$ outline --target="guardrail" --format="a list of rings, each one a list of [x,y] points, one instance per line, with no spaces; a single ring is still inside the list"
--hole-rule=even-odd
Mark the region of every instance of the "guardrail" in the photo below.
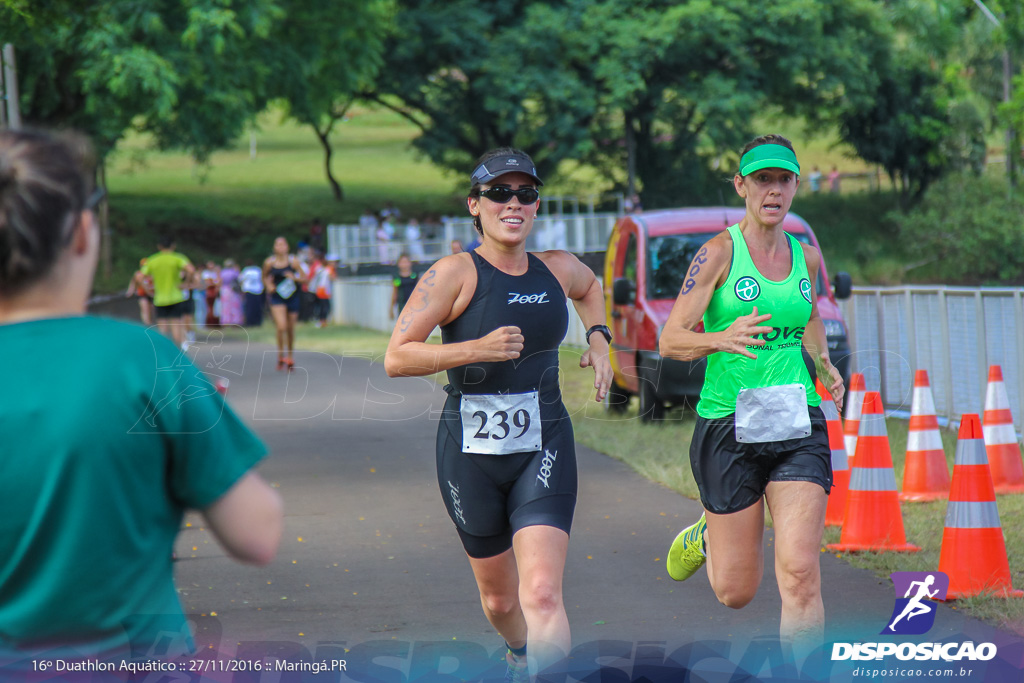
[[[888,408],[910,410],[915,369],[924,369],[928,371],[938,417],[957,422],[963,413],[983,413],[987,384],[988,366],[996,364],[1001,366],[1017,431],[1022,429],[1021,398],[1024,394],[1024,288],[976,288],[936,286],[873,287],[855,287],[851,298],[840,304],[849,329],[852,352],[851,371],[864,373],[867,389],[880,391],[883,402]]]

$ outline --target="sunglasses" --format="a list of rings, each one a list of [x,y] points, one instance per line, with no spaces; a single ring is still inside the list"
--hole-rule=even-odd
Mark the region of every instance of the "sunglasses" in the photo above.
[[[521,188],[517,190],[513,190],[507,187],[493,187],[485,190],[481,190],[479,194],[498,204],[504,204],[509,202],[513,196],[517,197],[520,203],[524,205],[532,204],[538,201],[539,197],[539,191],[535,188],[531,187]]]

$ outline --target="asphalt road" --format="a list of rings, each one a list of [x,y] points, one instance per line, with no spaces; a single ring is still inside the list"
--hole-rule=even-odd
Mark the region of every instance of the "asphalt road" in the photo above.
[[[496,672],[502,641],[483,616],[469,566],[441,500],[434,469],[434,416],[445,396],[440,387],[421,379],[392,379],[366,358],[297,352],[295,373],[276,372],[274,349],[211,337],[190,352],[210,374],[228,378],[228,402],[268,444],[271,454],[260,466],[261,474],[279,490],[285,502],[285,530],[278,557],[268,567],[254,568],[230,561],[194,513],[178,539],[176,576],[183,605],[192,618],[200,648],[243,664],[269,657],[308,662],[344,658],[347,669],[301,680],[379,681],[458,680]],[[719,605],[702,570],[685,584],[669,580],[664,567],[666,549],[677,532],[700,516],[700,504],[639,476],[619,461],[577,445],[580,491],[565,573],[565,601],[573,633],[574,659],[584,673],[604,666],[604,680],[638,680],[646,662],[649,680],[680,680],[686,667],[694,681],[733,680],[738,666],[773,681],[772,658],[761,660],[777,635],[780,604],[773,571],[772,532],[765,533],[766,564],[762,586],[755,600],[741,611]],[[821,554],[828,641],[878,641],[894,607],[893,584],[825,553]],[[952,605],[939,604],[935,625],[926,635],[904,639],[995,641],[1019,682],[1024,641],[963,616]],[[855,680],[846,668],[815,680]],[[991,668],[971,680],[1005,680]],[[300,680],[264,676],[243,680]]]

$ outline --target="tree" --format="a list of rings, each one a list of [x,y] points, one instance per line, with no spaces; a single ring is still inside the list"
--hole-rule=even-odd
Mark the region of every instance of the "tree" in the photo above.
[[[1,40],[13,43],[18,53],[21,113],[28,124],[57,128],[76,128],[92,137],[99,156],[99,183],[105,185],[105,158],[129,128],[153,133],[159,147],[187,149],[201,165],[213,150],[228,144],[241,132],[247,120],[264,107],[263,84],[266,68],[253,58],[252,41],[268,34],[270,26],[281,14],[274,0],[142,0],[130,3],[113,0],[98,0],[85,5],[64,0],[39,0],[33,3],[9,2],[0,7]],[[112,251],[104,204],[101,252],[104,276],[110,275]]]
[[[92,136],[101,155],[108,153],[129,127],[152,132],[161,146],[187,149],[202,161],[211,150],[228,143],[242,131],[245,121],[261,108],[265,100],[260,94],[266,70],[247,48],[254,39],[267,34],[280,13],[275,0],[236,2],[229,0],[153,0],[131,3],[103,0],[84,5],[57,0],[39,0],[30,9],[0,8],[0,26],[4,26],[4,40],[14,43],[18,53],[22,111],[26,120],[38,125],[76,128]]]
[[[284,18],[276,24],[264,51],[265,60],[272,71],[269,88],[270,97],[284,100],[292,117],[313,128],[324,151],[326,177],[336,199],[343,200],[343,189],[333,175],[331,166],[333,151],[330,137],[335,125],[345,117],[359,92],[371,82],[382,62],[383,41],[392,19],[392,0],[348,0],[326,3],[316,0],[285,0]]]
[[[475,159],[490,148],[515,145],[531,153],[542,177],[552,173],[560,160],[576,157],[577,145],[588,144],[586,74],[574,79],[575,60],[560,58],[557,35],[550,35],[543,41],[528,46],[524,55],[516,54],[521,45],[519,35],[528,28],[530,11],[548,4],[539,0],[482,4],[474,0],[399,0],[394,29],[385,46],[385,64],[372,88],[365,90],[364,96],[398,112],[421,130],[413,145],[439,165],[464,174]],[[551,87],[567,95],[559,100],[569,106],[556,112],[541,103],[537,90]]]
[[[942,152],[943,143],[951,136],[952,131],[942,97],[940,80],[933,71],[920,65],[900,64],[882,79],[872,106],[845,110],[841,116],[841,136],[854,146],[859,156],[866,161],[882,165],[894,183],[898,183],[904,206],[919,198],[930,183],[940,177],[948,163]]]
[[[779,1],[768,6],[737,0],[567,0],[557,3],[523,1],[483,7],[473,2],[440,3],[433,0],[401,0],[385,68],[372,95],[405,115],[423,131],[414,144],[440,165],[465,172],[470,160],[490,147],[512,144],[533,153],[542,174],[554,170],[562,159],[586,160],[615,181],[641,184],[645,206],[718,202],[723,174],[715,165],[735,166],[735,151],[763,123],[756,118],[775,107],[818,123],[829,119],[829,110],[843,98],[866,106],[885,62],[875,57],[892,39],[879,6],[869,0]]]

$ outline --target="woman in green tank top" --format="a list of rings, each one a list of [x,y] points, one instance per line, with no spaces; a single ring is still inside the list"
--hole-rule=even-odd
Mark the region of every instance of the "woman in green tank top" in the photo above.
[[[821,643],[824,624],[819,559],[827,495],[832,483],[830,454],[824,417],[802,355],[805,349],[814,361],[816,371],[841,410],[844,389],[840,374],[830,362],[825,331],[817,310],[815,286],[821,258],[815,248],[800,244],[782,228],[799,184],[799,166],[791,143],[780,135],[767,135],[751,141],[743,150],[733,187],[746,204],[744,219],[707,242],[697,253],[660,339],[661,356],[682,360],[709,359],[690,451],[691,462],[705,511],[698,522],[679,533],[668,554],[667,568],[672,579],[685,580],[707,561],[709,581],[719,600],[728,607],[741,608],[754,598],[763,574],[764,506],[772,513],[775,536],[775,571],[782,602],[780,634],[799,658]],[[704,332],[694,330],[703,321]]]

